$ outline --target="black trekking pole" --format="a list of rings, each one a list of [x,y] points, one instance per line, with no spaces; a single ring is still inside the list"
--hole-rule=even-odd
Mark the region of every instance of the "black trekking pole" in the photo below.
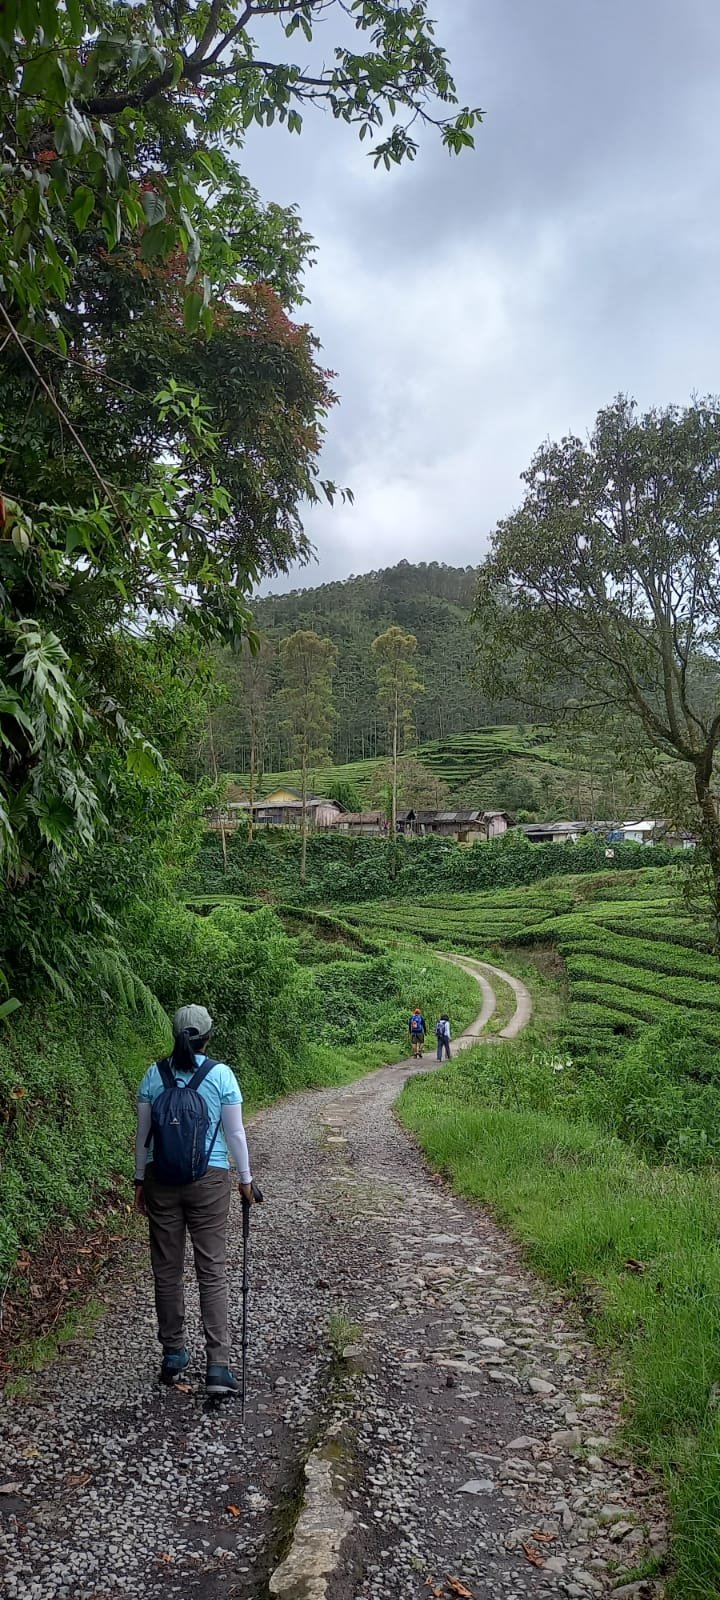
[[[247,1313],[249,1289],[248,1285],[247,1264],[250,1223],[250,1202],[243,1194],[242,1199],[242,1226],[243,1248],[242,1281],[242,1334],[241,1345],[242,1355],[241,1378],[241,1422],[244,1423],[246,1394],[246,1374],[248,1339]],[[254,1202],[261,1205],[264,1197],[258,1185],[252,1180],[252,1191]]]

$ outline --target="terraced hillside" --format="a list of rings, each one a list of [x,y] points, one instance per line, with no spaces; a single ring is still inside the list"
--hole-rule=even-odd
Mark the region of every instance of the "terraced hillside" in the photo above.
[[[681,1018],[686,1030],[708,1044],[720,1044],[720,963],[711,952],[704,930],[680,907],[674,869],[646,869],[641,873],[613,873],[546,881],[536,886],[430,898],[414,903],[375,902],[344,909],[345,918],[375,932],[412,934],[474,955],[513,945],[553,945],[563,958],[569,988],[564,1037],[576,1060],[604,1053],[618,1037],[631,1037],[650,1023]]]
[[[565,792],[572,798],[574,781],[570,769],[572,760],[552,732],[544,727],[487,726],[471,733],[461,733],[421,745],[413,752],[432,773],[449,786],[456,800],[489,808],[504,802],[503,785],[512,798],[512,786],[529,777],[539,785],[540,793]],[[318,769],[313,776],[315,790],[322,792],[339,780],[350,781],[364,800],[369,802],[373,779],[384,757]],[[265,795],[280,786],[298,787],[299,773],[289,770],[264,774],[260,792]]]

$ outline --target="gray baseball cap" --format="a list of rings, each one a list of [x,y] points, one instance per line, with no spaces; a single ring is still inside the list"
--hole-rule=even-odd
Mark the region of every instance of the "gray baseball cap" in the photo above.
[[[199,1039],[205,1039],[209,1034],[213,1025],[213,1021],[207,1010],[201,1006],[191,1004],[182,1007],[177,1010],[173,1018],[173,1034],[177,1039],[186,1030],[192,1035]]]

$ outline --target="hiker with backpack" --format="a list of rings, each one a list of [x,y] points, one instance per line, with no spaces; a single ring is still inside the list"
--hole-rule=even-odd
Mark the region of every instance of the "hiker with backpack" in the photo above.
[[[135,1181],[136,1209],[148,1218],[159,1339],[163,1350],[160,1380],[170,1386],[180,1378],[191,1360],[184,1341],[184,1269],[186,1232],[192,1240],[207,1354],[206,1391],[209,1396],[236,1395],[240,1388],[230,1369],[226,1264],[227,1229],[231,1191],[229,1155],[235,1163],[244,1207],[253,1200],[253,1186],[242,1114],[242,1095],[235,1075],[227,1064],[210,1059],[204,1052],[214,1023],[204,1006],[188,1005],[176,1011],[173,1021],[173,1055],[150,1066],[138,1089]]]
[[[442,1062],[444,1052],[448,1061],[451,1059],[450,1050],[450,1042],[451,1034],[449,1018],[447,1014],[443,1013],[436,1025],[437,1053],[437,1061]]]
[[[409,1021],[409,1029],[413,1058],[418,1059],[423,1057],[426,1031],[426,1023],[420,1008],[416,1006]]]

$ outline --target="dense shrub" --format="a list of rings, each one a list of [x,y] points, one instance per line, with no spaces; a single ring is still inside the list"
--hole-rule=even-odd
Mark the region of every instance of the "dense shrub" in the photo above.
[[[214,1019],[213,1053],[225,1056],[237,1070],[246,1097],[258,1101],[303,1085],[310,1076],[307,1041],[314,1008],[312,974],[295,960],[294,945],[271,910],[265,908],[252,912],[221,904],[206,917],[192,914],[170,901],[146,917],[137,959],[142,973],[168,1012],[194,998],[206,1005]]]
[[[166,1022],[87,1008],[80,1014],[55,1003],[18,1013],[0,1039],[0,1277],[5,1277],[21,1247],[31,1244],[52,1222],[78,1220],[108,1187],[114,1174],[129,1175],[135,1089],[149,1060],[167,1044],[170,1033]]]
[[[554,876],[611,873],[632,868],[639,871],[666,866],[677,859],[672,851],[632,844],[616,846],[613,863],[606,862],[604,840],[588,838],[575,845],[530,845],[522,835],[508,834],[501,840],[466,847],[438,837],[398,838],[394,853],[383,838],[354,838],[332,833],[311,835],[308,847],[308,881],[303,890],[299,884],[300,839],[293,830],[266,830],[249,843],[241,835],[228,840],[228,872],[224,871],[220,840],[210,832],[203,841],[187,886],[190,894],[221,893],[245,895],[272,891],[277,898],[313,903],[342,904],[392,896],[399,899],[436,893],[529,885]]]
[[[587,1073],[579,1100],[582,1110],[654,1159],[669,1160],[684,1166],[697,1166],[717,1162],[720,1155],[720,1066],[716,1051],[686,1032],[676,1021],[648,1029],[612,1057],[602,1073]]]
[[[455,1033],[473,1018],[479,1007],[477,986],[474,980],[452,965],[407,952],[393,956],[339,963],[318,973],[316,983],[318,998],[317,1027],[324,1042],[340,1045],[355,1040],[366,1042],[385,1039],[402,1041],[406,1039],[409,1015],[416,1002],[424,1010],[430,1031],[442,1010],[448,1010]]]
[[[439,1079],[434,1092],[495,1108],[561,1116],[583,1122],[592,1121],[620,1138],[653,1161],[668,1161],[687,1168],[715,1164],[720,1160],[720,1067],[715,1050],[688,1033],[677,1020],[646,1029],[637,1039],[623,1040],[614,1036],[611,1051],[602,1050],[581,1067],[568,1051],[567,1044],[551,1048],[533,1041],[532,1033],[512,1046],[473,1049],[460,1059],[452,1074]]]
[[[100,1007],[85,1000],[19,1012],[0,1039],[0,1281],[18,1255],[50,1226],[78,1220],[105,1193],[114,1177],[130,1178],[136,1087],[149,1061],[171,1045],[167,1013],[192,999],[207,1005],[215,1020],[212,1049],[235,1067],[246,1099],[256,1104],[315,1083],[335,1082],[403,1053],[408,1015],[417,998],[431,1014],[447,1006],[459,1027],[477,1010],[477,985],[464,974],[427,956],[375,954],[348,951],[341,924],[332,944],[333,918],[309,918],[323,937],[304,931],[296,938],[285,931],[276,913],[266,907],[248,911],[224,903],[202,917],[169,900],[128,915],[129,951],[137,978],[124,998]],[[343,1046],[353,1046],[343,1067]],[[377,1047],[364,1055],[359,1047],[371,1044]]]

